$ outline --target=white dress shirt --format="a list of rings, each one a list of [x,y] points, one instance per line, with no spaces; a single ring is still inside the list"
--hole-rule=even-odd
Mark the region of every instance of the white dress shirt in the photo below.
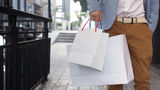
[[[143,17],[145,14],[143,2],[143,0],[119,0],[119,2],[117,14],[118,17]]]

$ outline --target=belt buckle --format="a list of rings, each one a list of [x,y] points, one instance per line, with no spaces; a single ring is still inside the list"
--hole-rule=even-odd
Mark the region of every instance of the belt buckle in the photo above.
[[[122,17],[122,23],[125,24],[124,21],[124,17]]]
[[[131,24],[135,23],[134,22],[133,19],[135,18],[131,18]]]
[[[131,21],[130,23],[129,22],[125,23],[125,18],[123,16],[122,21],[123,24],[128,24],[126,23],[130,24],[133,24],[134,22],[134,18],[128,18],[132,20]]]

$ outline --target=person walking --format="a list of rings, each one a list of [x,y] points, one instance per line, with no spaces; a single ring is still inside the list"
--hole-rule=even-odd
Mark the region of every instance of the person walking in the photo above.
[[[149,90],[151,89],[150,78],[150,66],[152,58],[152,35],[157,25],[159,13],[159,0],[87,0],[90,17],[91,20],[98,21],[102,21],[103,29],[104,34],[105,33],[109,33],[111,37],[112,36],[121,34],[125,34],[126,36],[129,49],[133,68],[134,76],[134,80],[135,84],[134,89],[137,90]],[[123,90],[123,85],[109,85],[108,87],[107,85],[107,90]]]

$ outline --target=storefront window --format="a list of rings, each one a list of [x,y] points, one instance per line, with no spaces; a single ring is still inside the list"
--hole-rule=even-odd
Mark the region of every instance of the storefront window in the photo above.
[[[25,11],[25,7],[26,5],[25,4],[27,3],[24,3],[24,0],[20,0],[20,9],[21,11]]]
[[[48,0],[13,0],[12,5],[14,10],[15,9],[22,11],[25,11],[29,13],[35,14],[40,16],[47,17],[47,19],[49,15],[48,14]]]
[[[41,0],[42,9],[42,13],[43,15],[41,16],[46,17],[48,18],[48,0]]]
[[[18,9],[18,1],[17,0],[13,0],[12,4],[13,8],[14,9]]]

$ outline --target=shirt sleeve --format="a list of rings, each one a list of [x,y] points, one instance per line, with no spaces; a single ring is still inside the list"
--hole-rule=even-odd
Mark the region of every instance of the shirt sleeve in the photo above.
[[[88,6],[89,13],[90,12],[94,12],[92,11],[100,10],[100,7],[99,0],[87,0]]]
[[[149,21],[149,25],[150,29],[154,32],[157,26],[159,15],[159,0],[150,0],[150,10]]]

